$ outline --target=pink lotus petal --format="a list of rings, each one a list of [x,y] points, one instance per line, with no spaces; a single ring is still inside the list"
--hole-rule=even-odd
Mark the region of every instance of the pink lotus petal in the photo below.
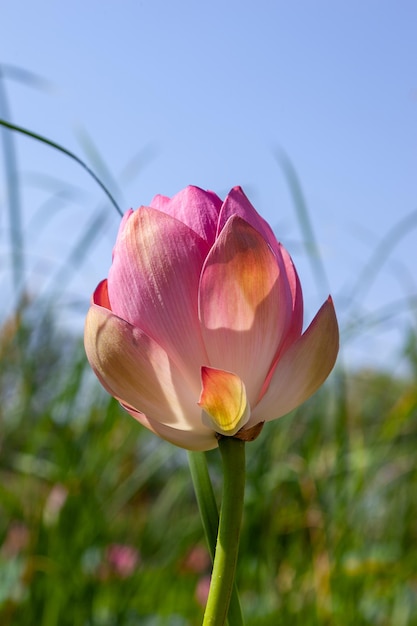
[[[127,224],[134,213],[133,209],[130,209],[124,213],[121,222],[119,226],[118,233],[116,241],[116,243],[113,249],[112,260],[114,259],[114,255],[117,244],[119,240],[123,238],[123,233],[127,225]]]
[[[112,310],[115,314],[141,329],[148,335],[153,338],[178,362],[184,365],[194,380],[198,380],[201,364],[207,361],[200,330],[197,309],[199,278],[204,259],[208,251],[207,244],[187,226],[168,215],[152,208],[143,207],[131,215],[115,246],[113,263],[108,277],[108,292]]]
[[[200,388],[199,384],[194,389],[189,387],[182,373],[164,350],[140,329],[134,327],[105,308],[93,305],[88,312],[85,329],[85,347],[88,359],[95,373],[107,391],[121,402],[128,404],[158,422],[180,429],[194,428],[198,432],[205,432],[201,423],[200,410],[197,405]]]
[[[150,205],[152,207],[170,215],[187,225],[211,246],[214,241],[216,232],[219,213],[222,203],[221,199],[215,194],[209,191],[205,191],[195,186],[188,186],[171,198],[159,195],[155,196]]]
[[[132,407],[122,404],[122,405],[132,417],[159,437],[179,447],[194,451],[207,451],[218,447],[218,441],[213,430],[204,427],[204,430],[194,427],[190,427],[189,430],[179,430],[163,424],[161,424],[136,410]]]
[[[262,236],[251,226],[239,217],[231,216],[208,256],[202,272],[199,297],[199,309],[203,336],[211,366],[236,373],[245,383],[248,396],[251,406],[257,399],[261,388],[289,324],[292,306],[286,279],[281,273],[276,258]]]
[[[294,342],[278,361],[268,389],[262,399],[252,412],[252,416],[247,425],[249,427],[261,421],[269,421],[285,415],[308,399],[323,383],[328,376],[334,366],[338,350],[339,340],[338,325],[332,301],[330,297],[322,306],[308,328],[300,338]]]
[[[284,269],[290,289],[292,300],[292,313],[291,326],[289,332],[291,339],[288,345],[301,334],[303,323],[303,299],[302,290],[299,278],[291,258],[284,246],[280,245],[280,250],[284,265]]]
[[[203,409],[203,423],[217,432],[224,435],[233,436],[248,421],[250,414],[250,408],[247,401],[245,386],[241,379],[233,373],[207,367],[202,367],[202,391],[198,405]]]
[[[280,254],[278,242],[270,226],[259,214],[253,206],[243,191],[241,187],[236,186],[228,194],[223,204],[220,214],[217,234],[218,236],[229,218],[233,215],[239,216],[247,222],[257,230],[269,244],[274,252],[279,256]]]
[[[303,299],[301,286],[298,275],[293,264],[291,257],[283,246],[279,244],[282,262],[285,268],[282,270],[282,264],[280,267],[283,272],[287,279],[292,301],[292,314],[283,341],[280,345],[274,358],[270,371],[266,377],[259,396],[258,401],[262,398],[265,392],[268,388],[275,368],[275,365],[281,354],[283,354],[301,334],[303,323]]]
[[[96,288],[92,298],[93,303],[105,308],[111,310],[110,301],[108,295],[108,283],[107,279],[103,279]]]

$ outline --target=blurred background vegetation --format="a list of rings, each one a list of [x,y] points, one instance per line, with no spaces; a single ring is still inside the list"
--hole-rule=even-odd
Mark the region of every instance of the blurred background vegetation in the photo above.
[[[87,365],[80,335],[58,319],[53,297],[65,287],[65,278],[78,271],[80,260],[89,256],[93,240],[111,207],[99,208],[55,277],[45,299],[25,286],[23,267],[30,257],[30,238],[23,227],[18,164],[11,131],[2,129],[7,224],[11,234],[10,254],[3,256],[2,276],[11,274],[15,288],[0,319],[0,623],[4,626],[193,626],[201,623],[210,565],[187,464],[186,453],[158,439],[131,419],[100,387]],[[400,347],[405,365],[402,375],[391,375],[387,369],[346,370],[342,358],[328,382],[311,400],[290,415],[266,426],[258,440],[247,446],[248,480],[237,582],[248,626],[310,625],[401,626],[417,624],[417,462],[417,358],[416,325],[409,324]],[[297,180],[286,164],[302,231],[309,235],[309,217],[297,189]],[[207,455],[215,487],[220,497],[222,479],[216,450]],[[342,329],[342,338],[351,332],[359,336],[367,324],[357,324],[353,312],[350,326]],[[64,191],[57,182],[50,199],[54,202]],[[401,306],[415,306],[416,294],[410,293]],[[318,280],[323,269],[312,254]],[[103,172],[96,154],[93,169]]]

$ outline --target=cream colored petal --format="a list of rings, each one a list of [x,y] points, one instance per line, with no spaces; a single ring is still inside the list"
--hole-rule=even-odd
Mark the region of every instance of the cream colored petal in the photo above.
[[[179,430],[155,421],[143,414],[137,411],[132,407],[122,404],[122,405],[134,419],[161,438],[173,444],[191,451],[207,451],[213,449],[219,445],[214,430],[206,428],[196,433],[195,429],[187,430]]]
[[[94,304],[88,312],[85,328],[85,347],[88,359],[97,376],[109,393],[121,401],[128,404],[157,422],[179,429],[192,430],[196,432],[205,432],[201,422],[200,410],[197,404],[200,392],[199,386],[194,389],[189,387],[177,366],[160,346],[142,331],[116,316],[110,311]]]

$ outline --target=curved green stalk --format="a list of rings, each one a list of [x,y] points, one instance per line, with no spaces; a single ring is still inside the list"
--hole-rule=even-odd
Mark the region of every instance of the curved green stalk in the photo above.
[[[11,130],[15,131],[32,138],[45,144],[61,152],[75,161],[92,177],[101,188],[117,211],[121,217],[123,213],[116,201],[108,189],[94,172],[83,160],[73,153],[59,144],[43,136],[29,130],[6,121],[6,120],[0,118],[0,125]]]
[[[213,562],[214,561],[216,540],[219,522],[219,518],[217,505],[208,470],[206,456],[205,452],[188,452],[188,460],[197,500],[209,551]],[[244,622],[240,604],[237,586],[233,585],[228,614],[228,623],[231,626],[244,626]]]
[[[240,531],[243,509],[245,482],[245,442],[239,439],[231,437],[222,437],[219,441],[219,447],[222,457],[224,479],[222,501],[216,547],[210,589],[203,622],[203,626],[223,626],[226,621],[233,588],[238,554]]]

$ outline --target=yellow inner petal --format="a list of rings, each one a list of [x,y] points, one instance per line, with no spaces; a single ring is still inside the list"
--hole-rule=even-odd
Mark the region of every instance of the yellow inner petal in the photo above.
[[[245,386],[242,380],[235,374],[212,368],[203,368],[203,373],[202,377],[203,387],[199,403],[203,410],[203,421],[220,433],[232,436],[248,421],[250,414],[250,409],[247,399]]]

